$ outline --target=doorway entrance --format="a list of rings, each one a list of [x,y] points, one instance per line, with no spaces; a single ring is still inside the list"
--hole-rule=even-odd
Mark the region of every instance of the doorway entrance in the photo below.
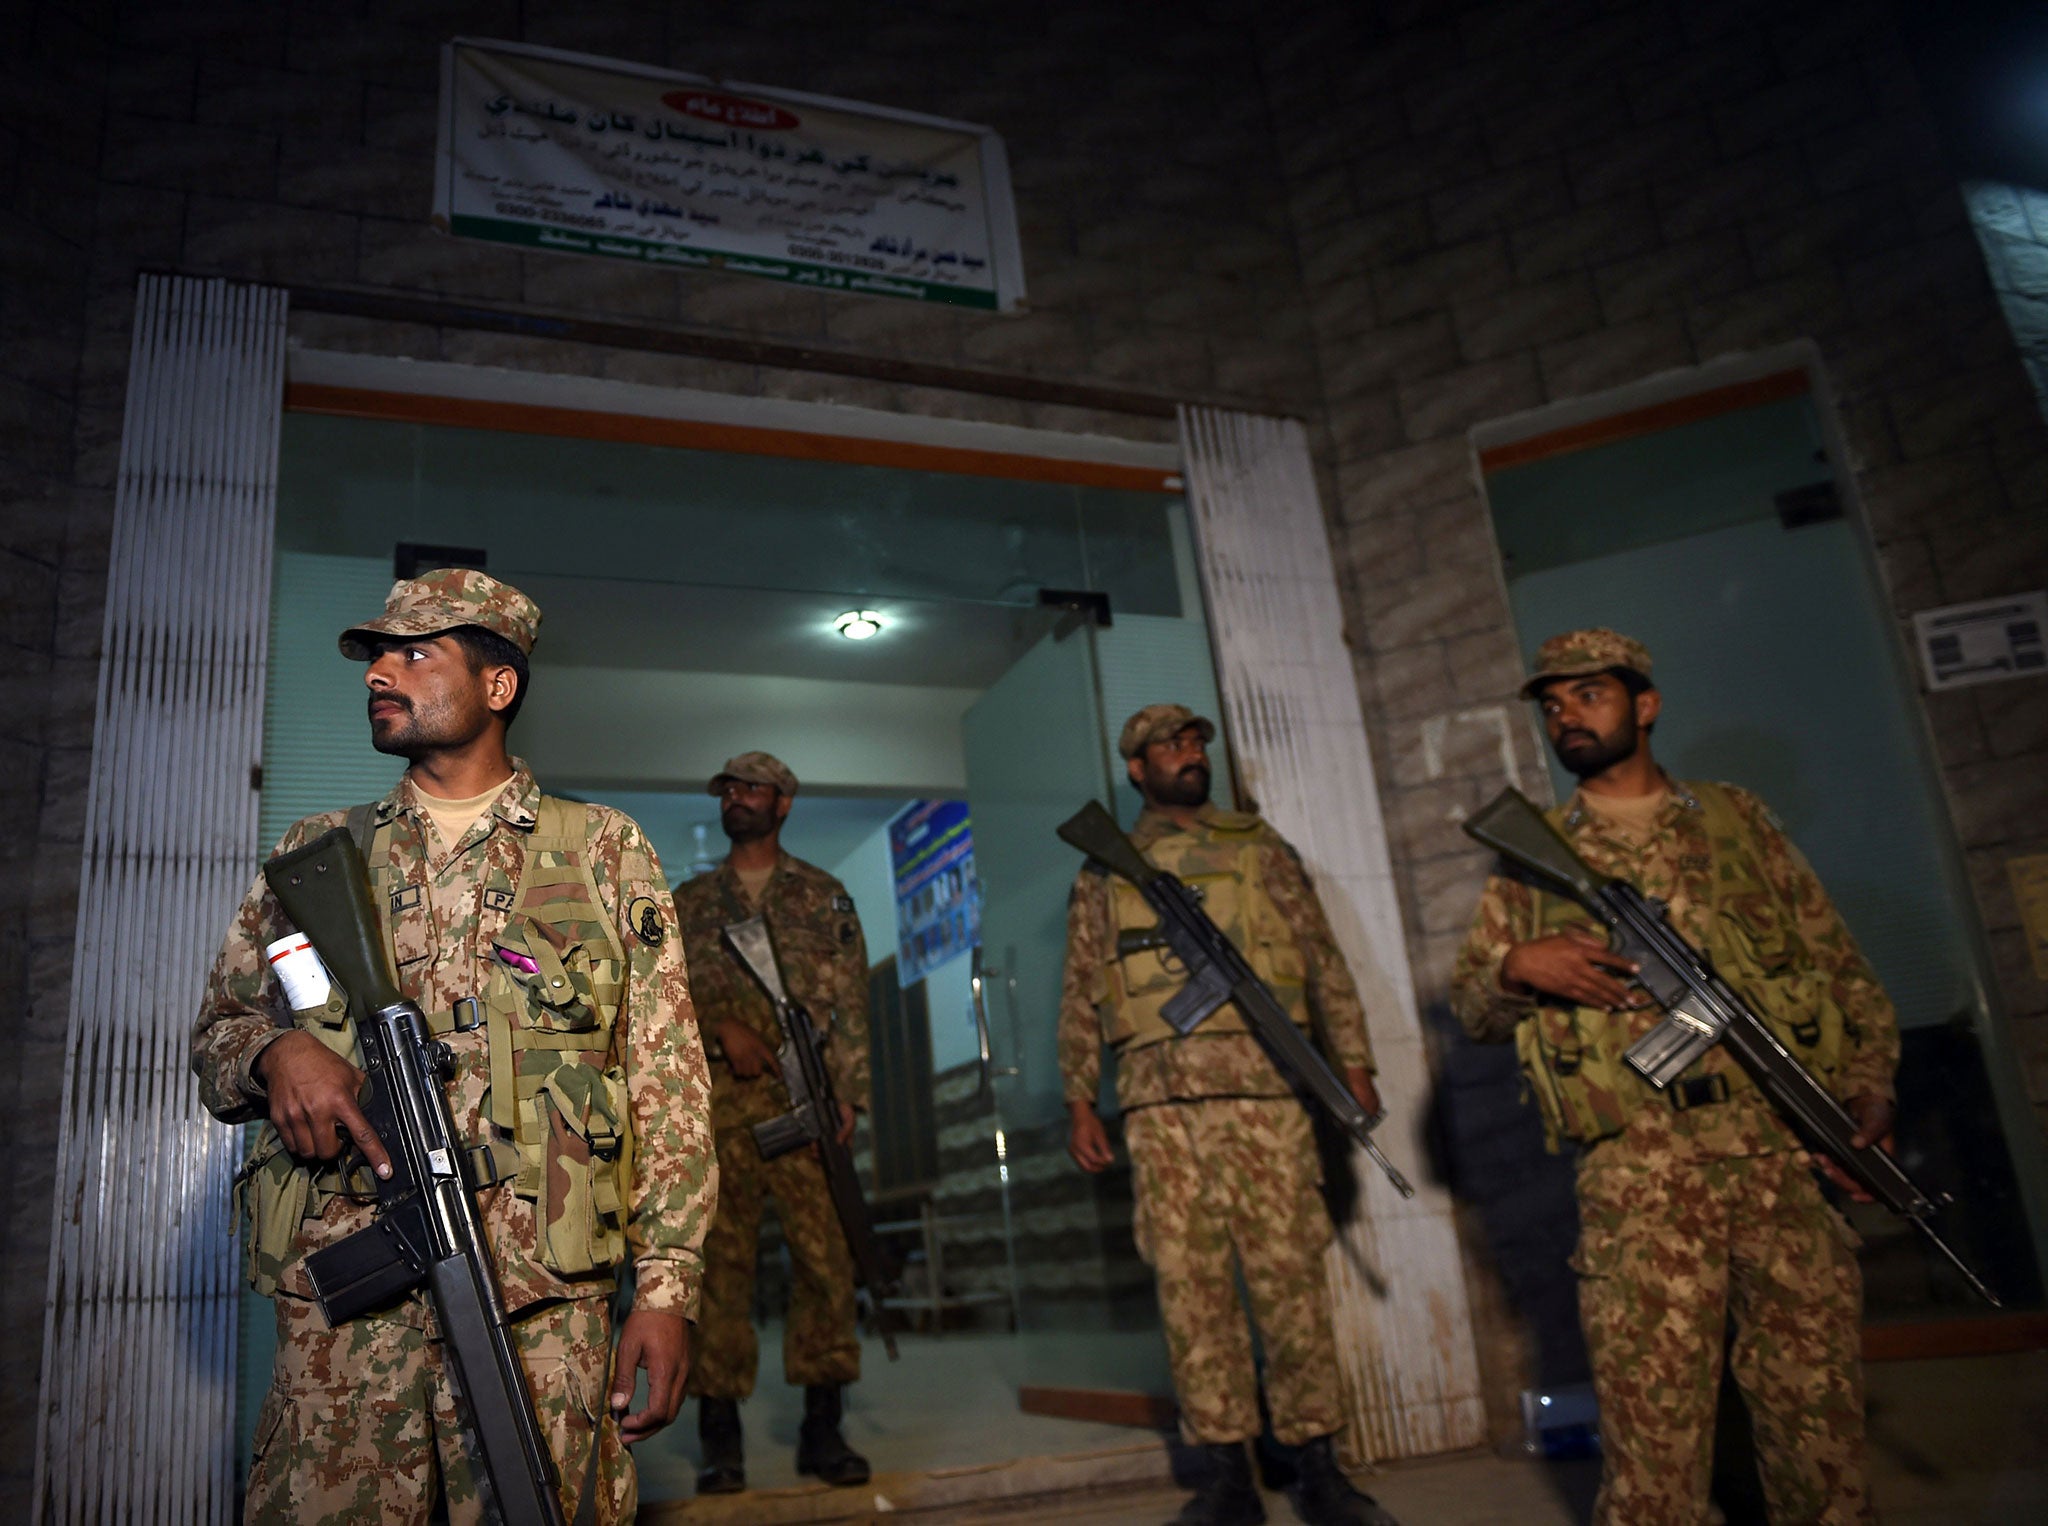
[[[1019,1413],[1021,1388],[1057,1387],[1169,1394],[1149,1275],[1131,1245],[1128,1176],[1085,1177],[1069,1164],[1054,1041],[1067,887],[1079,863],[1051,828],[1091,797],[1133,815],[1113,741],[1126,713],[1163,697],[1221,714],[1185,508],[1169,473],[1016,457],[1007,473],[989,458],[832,459],[828,448],[751,438],[669,444],[558,416],[547,433],[515,432],[483,414],[407,419],[402,408],[300,389],[282,428],[262,813],[266,842],[297,816],[380,796],[397,770],[365,741],[356,669],[333,656],[333,633],[379,605],[395,571],[447,561],[481,566],[532,594],[545,612],[531,695],[511,740],[549,791],[619,806],[643,825],[672,884],[715,863],[726,849],[705,783],[729,755],[759,747],[785,759],[803,783],[783,842],[848,885],[872,957],[878,1104],[859,1141],[877,1211],[908,1270],[894,1309],[904,1360],[892,1366],[873,1341],[849,1406],[848,1437],[882,1470],[972,1467],[1128,1443],[1124,1428]],[[779,1300],[766,1298],[763,1379],[746,1411],[751,1482],[789,1482],[800,1399],[774,1371]],[[639,1450],[644,1500],[686,1498],[697,1464],[690,1416]],[[960,823],[971,849],[938,884],[916,878],[917,827],[941,819]],[[267,1308],[243,1314],[243,1435],[269,1363]],[[861,641],[842,633],[848,614],[880,628]],[[764,1288],[777,1284],[773,1251],[764,1254]],[[933,937],[934,902],[954,921]]]

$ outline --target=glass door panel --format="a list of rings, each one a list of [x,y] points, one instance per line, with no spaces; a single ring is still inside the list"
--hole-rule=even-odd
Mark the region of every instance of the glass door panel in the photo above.
[[[1110,739],[1102,704],[1097,631],[1092,624],[1077,623],[1048,633],[969,708],[963,723],[967,775],[983,898],[979,1014],[987,1039],[983,1081],[996,1153],[1020,1332],[1011,1358],[1018,1385],[1170,1394],[1150,1275],[1132,1244],[1129,1168],[1124,1160],[1100,1176],[1085,1175],[1066,1156],[1066,1115],[1056,1049],[1068,892],[1081,859],[1055,835],[1057,826],[1091,798],[1114,805]]]

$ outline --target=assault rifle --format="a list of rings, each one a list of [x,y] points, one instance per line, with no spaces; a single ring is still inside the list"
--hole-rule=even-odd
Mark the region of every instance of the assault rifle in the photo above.
[[[1326,1114],[1353,1142],[1365,1149],[1403,1198],[1413,1197],[1414,1188],[1378,1147],[1371,1134],[1384,1115],[1368,1115],[1350,1090],[1226,936],[1201,907],[1199,896],[1177,877],[1147,862],[1100,803],[1092,800],[1056,830],[1060,838],[1136,887],[1159,918],[1156,928],[1136,935],[1135,947],[1167,947],[1188,971],[1187,984],[1163,1005],[1162,1016],[1179,1034],[1188,1035],[1226,1002],[1235,1002],[1258,1043],[1305,1107]]]
[[[816,1144],[833,1204],[851,1254],[858,1282],[869,1294],[872,1329],[881,1338],[890,1361],[899,1359],[894,1336],[882,1302],[897,1280],[885,1267],[874,1240],[871,1221],[851,1154],[839,1139],[840,1115],[822,1053],[822,1042],[808,1010],[788,996],[765,917],[758,915],[723,928],[726,941],[772,1002],[785,1038],[776,1058],[793,1105],[790,1112],[753,1126],[753,1136],[762,1160],[772,1160],[808,1144]]]
[[[349,996],[365,1074],[360,1108],[390,1155],[391,1176],[376,1179],[377,1207],[374,1223],[307,1257],[307,1272],[329,1325],[337,1326],[425,1284],[449,1356],[455,1388],[480,1451],[482,1483],[504,1526],[563,1526],[555,1471],[509,1331],[503,1302],[474,1204],[475,1177],[443,1088],[454,1072],[453,1054],[432,1037],[419,1007],[399,993],[358,846],[345,828],[337,828],[263,866],[273,894]]]
[[[1639,967],[1633,979],[1666,1014],[1625,1052],[1624,1060],[1654,1088],[1662,1090],[1717,1042],[1725,1046],[1811,1150],[1826,1156],[1889,1211],[1910,1221],[1986,1301],[1996,1307],[2001,1302],[1935,1230],[1930,1220],[1950,1198],[1927,1194],[1880,1145],[1852,1146],[1860,1125],[1777,1038],[1753,1005],[1718,976],[1709,959],[1670,925],[1665,904],[1643,895],[1632,883],[1594,872],[1533,804],[1511,787],[1463,823],[1467,834],[1585,908],[1607,931],[1612,949]]]

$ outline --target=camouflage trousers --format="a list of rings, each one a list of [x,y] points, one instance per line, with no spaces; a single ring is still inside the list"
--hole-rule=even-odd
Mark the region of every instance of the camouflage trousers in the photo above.
[[[1706,1520],[1714,1426],[1724,1356],[1749,1409],[1763,1485],[1773,1523],[1846,1523],[1872,1520],[1865,1479],[1860,1277],[1853,1233],[1827,1205],[1807,1168],[1789,1153],[1702,1162],[1644,1162],[1613,1143],[1588,1151],[1578,1169],[1581,1234],[1577,1255],[1581,1312],[1600,1406],[1605,1470],[1594,1516],[1597,1523],[1694,1523]]]
[[[280,1294],[275,1301],[279,1342],[273,1382],[259,1413],[244,1519],[252,1526],[350,1526],[363,1522],[423,1526],[443,1492],[450,1526],[470,1526],[484,1519],[470,1441],[459,1422],[441,1344],[410,1324],[365,1316],[332,1331],[313,1301]],[[612,1325],[608,1297],[544,1304],[512,1324],[515,1340],[559,1476],[564,1517],[574,1519],[591,1455],[592,1417],[602,1417],[596,1519],[600,1524],[631,1521],[637,1508],[637,1477],[607,1400]]]
[[[1319,1190],[1319,1165],[1308,1115],[1294,1100],[1221,1098],[1150,1106],[1126,1112],[1122,1123],[1134,1170],[1134,1230],[1140,1255],[1153,1267],[1184,1437],[1194,1443],[1225,1443],[1256,1437],[1261,1429],[1251,1330],[1237,1289],[1240,1272],[1265,1355],[1266,1396],[1276,1440],[1291,1445],[1336,1432],[1344,1420],[1323,1261],[1333,1230]]]
[[[844,1385],[860,1377],[853,1265],[820,1162],[808,1148],[764,1162],[747,1127],[720,1130],[715,1137],[720,1182],[717,1211],[706,1240],[703,1292],[687,1390],[693,1396],[744,1400],[754,1392],[758,1363],[758,1337],[752,1322],[760,1224],[765,1202],[773,1199],[790,1254],[792,1278],[782,1349],[785,1380],[792,1385]]]

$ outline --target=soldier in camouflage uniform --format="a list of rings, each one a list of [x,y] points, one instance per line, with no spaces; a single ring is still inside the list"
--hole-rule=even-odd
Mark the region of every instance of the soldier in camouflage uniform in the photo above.
[[[842,1389],[861,1375],[852,1259],[814,1149],[762,1160],[751,1127],[788,1112],[792,1103],[775,1058],[783,1038],[773,1005],[721,936],[724,925],[765,914],[789,996],[809,1010],[825,1037],[824,1054],[846,1142],[869,1098],[867,953],[853,901],[834,876],[781,850],[779,835],[799,786],[789,768],[765,752],[734,756],[710,782],[732,850],[717,869],[677,887],[676,902],[711,1067],[713,1116],[721,1176],[721,1206],[706,1245],[707,1270],[699,1346],[688,1389],[700,1399],[701,1493],[735,1492],[746,1488],[739,1404],[754,1391],[759,1345],[751,1319],[763,1200],[773,1199],[791,1255],[793,1278],[782,1345],[785,1380],[806,1390],[797,1469],[838,1486],[866,1482],[870,1467],[841,1435]]]
[[[1489,879],[1453,976],[1453,1004],[1465,1028],[1479,1040],[1514,1040],[1553,1149],[1568,1139],[1578,1147],[1580,1305],[1601,1410],[1604,1474],[1595,1519],[1608,1524],[1707,1520],[1712,1435],[1724,1353],[1748,1405],[1773,1522],[1855,1522],[1871,1519],[1864,1474],[1859,1272],[1854,1234],[1825,1201],[1793,1133],[1722,1047],[1712,1049],[1660,1095],[1623,1063],[1622,1054],[1660,1016],[1577,905],[1502,872]],[[1843,1101],[1859,1124],[1858,1147],[1883,1139],[1891,1124],[1898,1043],[1894,1010],[1813,872],[1760,801],[1734,785],[1673,781],[1652,760],[1649,731],[1661,709],[1647,650],[1612,631],[1590,628],[1544,642],[1524,694],[1538,701],[1551,746],[1582,787],[1549,816],[1588,864],[1668,903],[1671,920],[1759,1010],[1785,1045]]]
[[[619,811],[547,798],[504,740],[524,693],[540,612],[523,594],[476,571],[442,570],[394,585],[383,616],[342,634],[342,653],[366,664],[372,744],[410,764],[381,802],[298,821],[278,845],[283,853],[345,823],[361,840],[401,986],[455,1055],[451,1110],[488,1180],[477,1200],[513,1333],[559,1473],[564,1514],[573,1517],[588,1485],[597,1522],[630,1521],[638,1490],[627,1446],[669,1423],[680,1404],[716,1186],[706,1075],[667,886],[641,830]],[[293,1013],[266,962],[265,947],[291,930],[260,875],[234,918],[208,983],[191,1044],[203,1102],[224,1122],[265,1121],[240,1182],[252,1282],[275,1299],[279,1343],[274,1378],[258,1418],[246,1519],[269,1523],[427,1522],[440,1494],[451,1523],[479,1521],[482,1505],[429,1306],[418,1293],[331,1330],[312,1295],[304,1258],[371,1222],[370,1200],[335,1165],[348,1142],[381,1174],[389,1159],[358,1107],[357,1045],[342,997]],[[637,1282],[613,1366],[611,1305],[617,1264],[630,1255]],[[648,1406],[627,1415],[637,1370],[646,1369]]]
[[[1187,1526],[1264,1521],[1244,1444],[1261,1430],[1251,1334],[1236,1286],[1241,1274],[1265,1354],[1265,1392],[1276,1440],[1300,1450],[1294,1507],[1304,1521],[1391,1526],[1391,1517],[1352,1488],[1338,1466],[1331,1438],[1345,1423],[1323,1262],[1334,1232],[1323,1201],[1311,1120],[1231,1004],[1218,1009],[1191,1036],[1179,1036],[1159,1010],[1185,983],[1186,969],[1157,947],[1133,945],[1158,920],[1133,888],[1091,864],[1076,877],[1070,900],[1058,1042],[1073,1159],[1087,1172],[1103,1171],[1114,1158],[1097,1106],[1104,1044],[1116,1051],[1116,1092],[1133,1166],[1136,1244],[1154,1272],[1184,1437],[1204,1451],[1202,1483],[1178,1519]],[[1213,807],[1206,750],[1215,726],[1179,704],[1140,709],[1123,726],[1119,748],[1145,805],[1129,836],[1148,860],[1201,890],[1205,909],[1304,1028],[1314,1027],[1363,1108],[1379,1112],[1363,1007],[1306,873],[1292,848],[1258,817]]]

